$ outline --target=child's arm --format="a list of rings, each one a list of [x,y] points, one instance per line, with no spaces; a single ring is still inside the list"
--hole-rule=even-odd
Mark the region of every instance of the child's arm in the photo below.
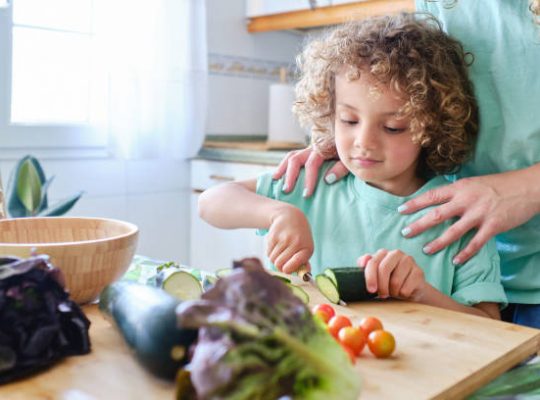
[[[290,204],[256,194],[256,180],[227,183],[217,186],[203,192],[199,198],[198,209],[200,217],[209,223],[217,227],[226,229],[247,228],[268,229],[267,244],[267,255],[277,269],[286,273],[292,273],[304,265],[309,265],[309,259],[313,252],[313,242],[309,224],[302,211]]]
[[[358,262],[361,267],[365,267],[366,284],[369,292],[378,293],[381,298],[391,297],[404,299],[420,303],[495,319],[500,319],[498,304],[491,302],[485,302],[470,306],[466,306],[457,302],[450,297],[444,294],[426,282],[423,271],[416,263],[412,257],[399,250],[380,250],[371,256],[363,255]]]

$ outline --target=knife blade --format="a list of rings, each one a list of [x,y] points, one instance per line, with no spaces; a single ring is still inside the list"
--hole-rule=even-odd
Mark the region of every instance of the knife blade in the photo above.
[[[302,266],[298,271],[298,276],[305,282],[307,282],[316,289],[320,292],[320,290],[313,277],[310,271],[308,271],[306,267]],[[342,306],[347,306],[347,303],[340,299],[339,298],[338,303],[338,304]]]

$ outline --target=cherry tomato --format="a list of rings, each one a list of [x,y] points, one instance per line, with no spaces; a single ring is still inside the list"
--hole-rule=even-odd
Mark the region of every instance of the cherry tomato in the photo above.
[[[331,305],[327,304],[318,304],[312,307],[312,313],[326,323],[328,323],[331,318],[335,315],[335,311]]]
[[[389,332],[384,330],[375,330],[368,335],[367,343],[370,350],[377,358],[385,358],[391,355],[395,348],[395,339],[393,335]]]
[[[339,330],[338,335],[338,339],[341,344],[345,347],[350,349],[355,356],[358,356],[362,351],[366,343],[367,338],[363,330],[358,327],[348,326]]]
[[[336,315],[330,319],[328,323],[328,329],[332,336],[337,339],[338,337],[339,330],[343,328],[348,326],[352,326],[352,324],[349,318],[345,316],[341,315]]]
[[[372,331],[377,330],[382,330],[383,328],[382,322],[377,318],[375,317],[370,316],[362,319],[359,324],[359,326],[365,333],[367,337]]]
[[[351,349],[343,345],[341,345],[342,349],[346,352],[349,357],[350,360],[352,364],[355,364],[356,360],[356,356]]]

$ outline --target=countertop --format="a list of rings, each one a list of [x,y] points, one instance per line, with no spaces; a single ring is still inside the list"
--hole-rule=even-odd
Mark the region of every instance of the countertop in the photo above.
[[[339,314],[348,315],[356,325],[362,316],[375,315],[381,318],[386,328],[396,335],[397,345],[396,351],[390,358],[382,360],[376,359],[366,350],[356,363],[357,376],[364,381],[360,400],[400,399],[461,399],[538,350],[540,331],[488,319],[413,303],[392,301],[382,302],[373,301],[334,307]],[[38,399],[84,400],[119,399],[174,399],[174,384],[157,379],[145,371],[138,363],[117,330],[100,314],[95,305],[83,307],[91,322],[90,335],[92,342],[92,351],[89,355],[68,357],[49,369],[26,379],[4,385],[0,389],[1,400]],[[313,304],[325,301],[321,294],[304,282],[298,282],[309,295]]]
[[[305,144],[283,142],[275,143],[269,143],[264,136],[246,136],[224,135],[222,136],[207,136],[203,146],[196,157],[196,159],[203,159],[217,161],[249,163],[267,165],[277,165],[285,156],[290,151],[305,147]]]

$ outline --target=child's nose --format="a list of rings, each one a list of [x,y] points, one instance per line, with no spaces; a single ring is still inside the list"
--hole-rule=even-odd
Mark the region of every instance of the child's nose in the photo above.
[[[354,143],[355,147],[367,149],[371,149],[375,147],[377,139],[375,127],[367,123],[364,123],[359,125],[356,133]]]

